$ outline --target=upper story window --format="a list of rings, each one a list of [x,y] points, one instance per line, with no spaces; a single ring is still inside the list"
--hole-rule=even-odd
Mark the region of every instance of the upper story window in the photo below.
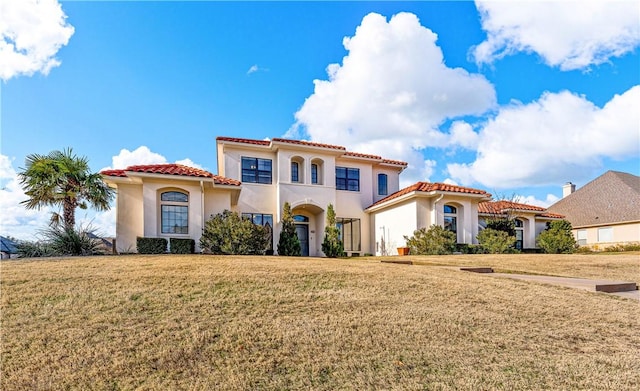
[[[336,167],[336,190],[360,191],[360,180],[359,169],[355,168],[340,167]]]
[[[314,184],[318,184],[318,166],[316,163],[312,163],[314,164],[311,164],[311,183]]]
[[[177,191],[170,191],[161,193],[160,201],[161,217],[161,233],[166,234],[188,234],[188,194]]]
[[[299,182],[299,163],[297,162],[291,162],[291,182]]]
[[[269,159],[265,159],[249,157],[242,157],[242,182],[255,183],[268,184],[272,184],[272,161]]]
[[[451,205],[444,205],[444,228],[449,231],[457,233],[457,208]]]
[[[387,195],[388,193],[388,178],[387,174],[378,174],[378,195]]]

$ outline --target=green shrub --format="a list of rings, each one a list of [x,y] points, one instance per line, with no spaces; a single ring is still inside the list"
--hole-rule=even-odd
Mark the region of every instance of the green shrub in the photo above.
[[[296,230],[291,211],[290,204],[285,201],[283,208],[282,223],[282,227],[277,248],[278,255],[283,256],[301,256],[301,245],[297,235]]]
[[[404,236],[407,245],[410,249],[410,253],[416,255],[437,255],[452,254],[456,248],[456,236],[454,232],[449,231],[438,225],[432,225],[429,229],[423,228],[414,231],[413,237]]]
[[[327,213],[325,231],[324,237],[322,245],[322,250],[325,255],[330,258],[335,258],[344,252],[343,244],[340,238],[340,232],[336,224],[336,215],[332,204],[329,204],[327,208]]]
[[[576,251],[577,245],[576,241],[572,232],[572,225],[566,220],[557,220],[551,222],[543,232],[541,232],[537,239],[538,246],[543,249],[547,253],[559,254],[562,253],[572,253]]]
[[[501,218],[492,218],[487,221],[486,228],[506,232],[510,236],[514,236],[515,238],[516,233],[515,226],[515,222],[513,219]]]
[[[480,245],[476,244],[456,243],[456,252],[459,252],[463,254],[482,254],[486,252],[484,250]]]
[[[485,252],[493,254],[498,254],[507,253],[515,251],[513,247],[516,241],[516,236],[511,236],[505,231],[490,228],[486,228],[480,232],[477,237],[479,243]]]
[[[42,241],[21,241],[17,243],[17,251],[18,257],[22,258],[43,257],[49,257],[59,255],[55,253],[55,252],[50,243]]]
[[[243,218],[237,213],[226,210],[214,216],[206,222],[200,242],[200,246],[205,252],[209,252],[213,254],[232,255],[263,255],[268,247],[270,239],[270,232],[267,228],[254,224],[249,218]]]
[[[193,254],[195,251],[195,242],[193,239],[181,238],[169,238],[170,249],[170,253],[175,254]]]
[[[163,254],[167,252],[167,238],[157,238],[141,237],[137,237],[136,244],[137,252],[140,254]]]

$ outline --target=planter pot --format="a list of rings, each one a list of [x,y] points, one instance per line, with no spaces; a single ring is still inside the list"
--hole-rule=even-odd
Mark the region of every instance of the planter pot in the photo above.
[[[409,255],[409,247],[397,247],[398,255],[403,256]]]

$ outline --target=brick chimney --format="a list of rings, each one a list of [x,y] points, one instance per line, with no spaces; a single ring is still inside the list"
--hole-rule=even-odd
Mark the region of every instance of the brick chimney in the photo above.
[[[572,182],[568,182],[564,185],[563,186],[563,198],[565,198],[575,192],[575,184],[571,183]]]

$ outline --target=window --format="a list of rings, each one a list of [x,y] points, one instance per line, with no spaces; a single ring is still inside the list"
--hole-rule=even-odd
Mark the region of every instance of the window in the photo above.
[[[338,190],[359,191],[359,169],[353,168],[340,167],[336,167],[336,189]]]
[[[176,191],[161,192],[161,233],[166,234],[188,234],[188,194]]]
[[[340,239],[342,240],[344,247],[344,251],[361,251],[361,242],[360,219],[350,218],[336,218],[336,224],[340,232]]]
[[[272,184],[272,161],[269,159],[265,159],[246,157],[242,157],[242,182],[255,183],[268,184]]]
[[[378,174],[378,194],[381,195],[386,195],[388,194],[388,190],[387,181],[388,178],[386,174]]]
[[[587,243],[587,230],[583,230],[585,229],[581,230],[578,230],[577,233],[577,244],[580,245],[586,245]]]
[[[267,250],[273,250],[273,217],[271,214],[251,213],[242,213],[242,217],[251,220],[254,224],[263,226],[269,231],[270,238]]]
[[[599,228],[598,231],[598,242],[612,242],[613,240],[613,228],[611,227],[607,227],[603,228]]]
[[[457,208],[453,206],[449,205],[444,205],[444,229],[452,232],[457,233]]]
[[[319,183],[318,178],[318,165],[314,163],[312,164],[311,165],[311,183],[313,184],[317,184]]]
[[[516,237],[515,248],[522,251],[523,247],[524,225],[523,221],[519,219],[515,219],[514,221],[515,227],[515,233]]]
[[[297,162],[291,162],[291,182],[299,182],[299,163]]]

